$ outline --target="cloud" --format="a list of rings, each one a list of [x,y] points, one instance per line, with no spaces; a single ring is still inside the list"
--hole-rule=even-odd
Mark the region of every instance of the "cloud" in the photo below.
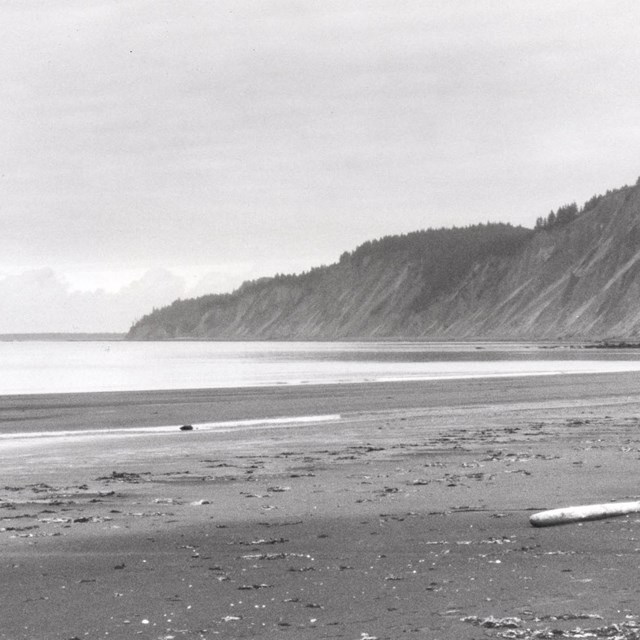
[[[181,266],[166,268],[156,267],[143,272],[127,269],[96,269],[95,265],[68,265],[64,271],[51,268],[14,268],[0,272],[0,333],[99,332],[125,332],[138,319],[157,308],[167,305],[178,299],[193,298],[210,294],[228,293],[236,289],[245,281],[272,276],[278,272],[278,268],[258,268],[252,261],[220,264]],[[306,261],[284,262],[284,273],[299,273],[313,266]]]
[[[93,291],[74,291],[63,277],[48,267],[0,277],[0,333],[77,332],[87,332],[126,331],[135,319],[149,312],[155,307],[163,306],[184,295],[186,290],[185,279],[163,269],[152,270],[114,293],[100,289]]]
[[[128,270],[119,275],[120,285],[114,286],[115,279],[106,277],[116,272],[99,272],[78,268],[67,275],[51,268],[27,269],[8,274],[0,272],[0,333],[95,332],[124,332],[138,319],[157,308],[167,305],[176,300],[232,291],[246,280],[273,274],[254,271],[251,262],[221,265],[172,269],[160,268],[149,269],[140,276],[132,278]],[[90,285],[100,281],[109,281],[109,288]],[[290,265],[300,272],[299,265]]]
[[[50,265],[61,275],[64,264],[95,263],[101,268],[138,270],[152,264],[173,265],[255,262],[262,273],[293,271],[289,265],[329,262],[367,239],[427,227],[500,219],[529,225],[552,208],[636,179],[640,140],[636,106],[640,100],[640,83],[635,81],[640,45],[637,32],[640,5],[629,0],[554,0],[498,2],[486,0],[383,1],[335,0],[302,3],[289,0],[267,2],[111,0],[11,0],[0,4],[0,37],[2,41],[0,103],[1,260],[4,265]],[[39,291],[30,279],[24,287]],[[88,308],[99,304],[97,292]]]

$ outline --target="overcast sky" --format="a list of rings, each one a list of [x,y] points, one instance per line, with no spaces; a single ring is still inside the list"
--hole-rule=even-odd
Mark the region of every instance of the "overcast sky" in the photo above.
[[[500,220],[532,226],[536,218],[569,201],[583,202],[594,194],[635,181],[640,173],[640,37],[640,4],[632,0],[418,0],[414,1],[362,0],[214,0],[4,0],[0,5],[0,331],[125,330],[136,317],[177,297],[230,290],[246,279],[330,263],[367,239],[424,228]]]

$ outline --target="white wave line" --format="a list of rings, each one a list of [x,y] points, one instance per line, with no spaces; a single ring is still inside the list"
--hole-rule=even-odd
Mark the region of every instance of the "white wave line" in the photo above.
[[[341,414],[326,414],[322,415],[295,416],[270,418],[236,420],[204,423],[191,423],[192,431],[219,431],[237,428],[267,428],[273,426],[284,426],[291,427],[303,424],[336,421],[341,419]],[[49,431],[0,434],[0,440],[29,439],[54,437],[87,437],[99,435],[105,436],[112,435],[138,435],[148,433],[156,433],[179,432],[182,425],[164,425],[141,427]]]

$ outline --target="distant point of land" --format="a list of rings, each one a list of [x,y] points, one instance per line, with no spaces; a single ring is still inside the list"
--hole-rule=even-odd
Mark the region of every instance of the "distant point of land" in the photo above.
[[[0,341],[115,341],[124,340],[126,334],[122,333],[108,333],[15,333],[0,334]]]

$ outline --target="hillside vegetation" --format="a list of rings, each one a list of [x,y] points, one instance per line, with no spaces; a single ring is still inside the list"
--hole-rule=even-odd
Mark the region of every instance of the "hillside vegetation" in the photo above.
[[[297,275],[281,275],[246,283],[232,293],[177,301],[142,318],[131,329],[127,337],[140,340],[197,338],[202,339],[321,339],[405,337],[442,338],[626,338],[640,335],[640,187],[624,187],[590,199],[583,207],[565,205],[545,219],[540,217],[534,230],[503,224],[481,224],[463,228],[431,229],[367,242],[342,256],[337,263]]]

